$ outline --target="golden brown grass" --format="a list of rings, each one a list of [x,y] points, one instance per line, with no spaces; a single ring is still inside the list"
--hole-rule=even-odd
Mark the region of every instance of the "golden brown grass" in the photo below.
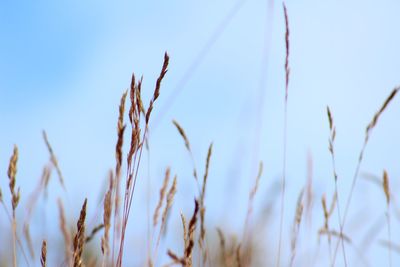
[[[117,266],[122,266],[122,262],[124,247],[125,234],[130,212],[141,160],[144,144],[147,139],[147,135],[149,126],[150,118],[154,105],[160,94],[161,83],[165,76],[166,75],[169,63],[169,56],[165,52],[163,65],[155,86],[153,94],[146,112],[144,112],[140,93],[142,81],[140,81],[135,87],[135,79],[133,74],[132,76],[131,89],[130,91],[131,107],[129,112],[129,116],[133,132],[132,137],[130,151],[128,154],[128,161],[124,199],[122,225],[120,232],[119,250],[117,258]],[[145,124],[141,140],[139,137],[141,132],[140,125],[141,113],[145,113]],[[118,122],[119,127],[123,122],[123,111],[120,107],[120,114]],[[116,152],[118,160],[120,158],[118,148]],[[125,105],[121,103],[125,101],[125,97],[122,98],[120,106]],[[116,236],[114,234],[114,240],[116,240]]]
[[[170,250],[168,250],[167,254],[171,259],[173,264],[179,264],[183,266],[184,267],[189,267],[193,266],[193,258],[192,260],[194,246],[195,244],[195,231],[197,223],[197,219],[199,210],[199,203],[195,198],[195,206],[193,214],[191,219],[187,227],[187,234],[184,238],[184,243],[185,243],[183,256],[181,257],[177,256],[177,254],[176,254]]]
[[[83,262],[82,255],[85,243],[85,230],[86,226],[85,225],[86,213],[87,203],[87,199],[85,199],[80,214],[79,219],[77,223],[77,231],[74,237],[73,248],[74,246],[73,257],[73,266],[75,267],[79,267],[83,266]]]
[[[95,227],[86,235],[87,226],[85,222],[87,205],[87,198],[83,203],[77,225],[77,229],[71,241],[71,233],[67,225],[65,212],[61,199],[58,200],[59,209],[60,231],[64,239],[65,253],[65,261],[68,266],[98,266],[99,260],[94,256],[84,256],[84,250],[89,248],[85,246],[93,239],[97,233],[103,232],[101,239],[101,251],[103,255],[102,266],[118,266],[122,261],[112,262],[109,253],[109,243],[112,213],[115,176],[115,172],[110,170],[109,179],[109,184],[103,200],[103,215],[102,222]],[[194,257],[199,257],[199,266],[216,266],[213,258],[209,254],[206,237],[205,206],[204,202],[205,198],[213,146],[210,144],[206,158],[205,169],[200,194],[195,200],[194,212],[188,223],[182,212],[181,217],[183,232],[183,250],[180,254],[168,249],[167,254],[171,261],[171,265],[194,266]],[[167,168],[159,193],[159,200],[154,210],[153,221],[154,229],[161,221],[153,256],[149,258],[148,266],[159,266],[157,253],[162,232],[166,229],[167,219],[177,192],[177,176],[170,185],[170,169]],[[217,232],[219,239],[219,252],[222,266],[252,266],[251,256],[253,252],[248,240],[254,237],[250,231],[244,231],[243,239],[235,243],[229,243],[222,229],[218,227]],[[331,246],[332,237],[336,238],[338,242],[343,242],[353,249],[358,256],[363,260],[362,252],[358,250],[357,246],[348,235],[331,227],[330,219],[338,205],[338,196],[336,188],[329,206],[324,194],[321,201],[324,224],[318,232],[319,236],[327,235],[331,265],[334,261],[334,251]],[[386,210],[388,234],[388,241],[381,243],[388,248],[389,265],[392,265],[392,250],[397,252],[396,246],[392,241],[391,233],[390,210],[392,199],[389,176],[385,170],[380,180],[386,203]],[[305,198],[303,189],[298,196],[292,229],[290,266],[294,265],[297,256],[298,238],[301,228]],[[16,178],[18,158],[18,148],[15,146],[8,168],[9,185],[11,194],[11,203],[13,215],[9,217],[11,221],[16,221],[15,213],[19,202],[19,192],[16,188]],[[37,188],[33,193],[27,206],[28,219],[31,215],[39,193],[44,192],[50,178],[51,167],[46,164]],[[258,190],[263,168],[262,162],[260,164],[259,171],[254,184],[249,193],[249,206],[246,216],[244,229],[248,229],[248,222],[253,209],[253,201]],[[338,177],[334,163],[334,143],[336,130],[331,112],[328,107],[328,118],[330,129],[329,149],[333,163],[333,171],[336,182]],[[41,248],[40,262],[42,266],[47,266],[47,241],[43,240]],[[17,249],[16,245],[19,241],[15,222],[13,226],[13,249],[16,256]],[[379,116],[375,116],[368,128],[368,134],[371,130],[370,125],[376,125]],[[0,200],[5,208],[3,195],[0,190]],[[140,151],[144,141],[141,141],[136,151]],[[17,265],[17,258],[13,255],[13,264]],[[25,223],[23,229],[29,232],[29,227],[25,228],[28,223]],[[28,236],[25,243],[29,247],[30,243]],[[378,113],[382,113],[385,109],[381,108]],[[132,158],[132,163],[139,159]],[[388,101],[382,106],[387,107]],[[388,99],[393,99],[392,93]]]
[[[112,193],[114,189],[113,185],[114,181],[113,174],[112,170],[110,170],[109,175],[109,187],[105,195],[103,203],[103,217],[104,233],[101,239],[101,248],[103,256],[102,266],[105,266],[108,261],[110,247],[109,244],[109,234],[111,226],[111,222],[112,202]]]
[[[389,178],[388,174],[386,170],[384,170],[383,174],[383,178],[382,185],[384,193],[386,198],[387,210],[386,212],[387,224],[388,240],[390,244],[392,243],[391,234],[391,230],[390,211],[390,202],[391,200],[390,195]],[[389,266],[392,266],[392,259],[391,250],[392,250],[389,246],[388,249],[388,254],[389,262]]]
[[[13,151],[13,153],[10,159],[8,170],[9,186],[11,194],[12,216],[12,221],[13,253],[13,266],[16,267],[17,265],[17,253],[16,248],[17,232],[16,209],[18,205],[20,198],[20,189],[16,190],[15,191],[16,179],[17,167],[18,155],[18,148],[15,144]]]
[[[42,267],[46,267],[47,266],[46,262],[47,256],[47,244],[46,240],[43,240],[42,244],[41,253],[41,265]]]
[[[60,230],[65,248],[63,263],[67,266],[99,266],[101,261],[101,266],[124,266],[124,250],[127,227],[137,180],[139,176],[140,164],[144,145],[148,148],[149,139],[148,135],[151,117],[156,101],[160,97],[161,84],[166,75],[169,63],[169,55],[165,53],[161,71],[156,81],[153,94],[146,110],[141,96],[143,77],[138,81],[133,73],[130,88],[122,94],[118,111],[117,130],[117,142],[115,146],[116,167],[109,172],[109,185],[102,198],[103,215],[101,219],[96,217],[101,222],[86,223],[87,211],[87,199],[83,202],[75,232],[69,229],[62,201],[58,199]],[[248,198],[248,208],[244,223],[242,239],[237,239],[224,228],[217,228],[217,232],[210,232],[207,227],[205,202],[213,147],[213,142],[209,146],[206,158],[203,180],[199,180],[192,147],[185,131],[175,119],[173,123],[182,139],[193,163],[193,174],[198,187],[198,194],[195,194],[193,214],[188,222],[181,211],[183,249],[179,254],[170,249],[165,252],[171,262],[166,266],[177,265],[187,267],[196,266],[195,261],[200,266],[250,266],[260,264],[255,260],[257,247],[255,241],[260,230],[257,224],[249,226],[250,217],[254,209],[253,204],[263,171],[262,162]],[[329,139],[329,150],[331,157],[335,189],[329,206],[324,193],[321,200],[324,223],[315,236],[327,235],[330,263],[334,267],[338,247],[341,243],[345,266],[347,264],[345,242],[363,261],[363,255],[351,238],[350,233],[344,235],[344,226],[361,164],[368,141],[381,116],[396,95],[400,87],[396,87],[388,97],[367,126],[363,145],[352,182],[343,217],[340,210],[335,148],[336,127],[331,110],[327,107],[327,112],[330,132]],[[153,225],[153,231],[148,241],[149,253],[144,265],[153,266],[160,266],[162,260],[158,256],[160,248],[160,241],[167,228],[169,215],[178,216],[172,208],[177,194],[177,174],[170,185],[170,168],[167,168],[158,194],[159,199],[154,209],[153,218],[148,217],[148,223]],[[281,181],[281,192],[279,222],[279,240],[276,264],[280,267],[283,260],[282,247],[285,243],[283,237],[285,202],[286,173],[287,123],[288,92],[290,75],[289,58],[289,25],[286,4],[282,3],[285,22],[285,45],[286,49],[285,68],[284,131],[283,142],[283,165]],[[38,185],[29,199],[26,217],[23,228],[26,244],[32,255],[36,254],[30,233],[31,217],[39,195],[47,190],[52,169],[56,170],[61,185],[65,191],[64,179],[54,152],[48,140],[47,134],[43,130],[43,137],[50,156],[49,164],[45,165]],[[29,266],[20,240],[18,236],[16,211],[20,200],[20,192],[16,185],[16,178],[18,158],[18,149],[15,145],[8,167],[8,175],[11,200],[12,214],[9,213],[3,198],[3,193],[0,188],[0,200],[10,220],[12,229],[12,265],[18,267],[17,244]],[[300,256],[298,252],[300,231],[304,228],[302,224],[305,206],[311,211],[312,196],[311,177],[298,196],[293,221],[288,264],[293,266]],[[378,177],[386,200],[386,212],[388,235],[388,241],[382,242],[388,249],[389,266],[392,266],[392,250],[396,252],[396,246],[392,241],[391,231],[390,208],[395,206],[391,191],[388,172],[384,171],[382,178]],[[124,135],[127,128],[124,113],[128,113],[130,133],[129,151],[126,156],[126,171],[124,157]],[[40,266],[48,266],[47,240],[43,240],[41,245]],[[102,255],[91,252],[91,245],[95,242],[97,233],[101,233],[101,242],[98,248]],[[337,208],[339,230],[333,229],[331,218]],[[207,243],[213,238],[213,233],[218,235],[217,250]],[[333,238],[338,240],[335,248],[331,243]],[[130,107],[126,109],[128,94]],[[133,251],[136,257],[136,251],[129,247],[129,251]],[[158,235],[153,234],[158,230]],[[55,253],[54,249],[49,250]]]
[[[121,223],[120,220],[120,196],[121,170],[123,157],[122,152],[124,134],[126,127],[124,122],[125,103],[128,91],[123,93],[120,102],[119,109],[119,113],[117,125],[117,141],[115,149],[116,161],[115,171],[114,202],[114,226],[113,233],[114,233],[112,258],[114,259],[115,248],[117,240],[117,237],[119,237]]]

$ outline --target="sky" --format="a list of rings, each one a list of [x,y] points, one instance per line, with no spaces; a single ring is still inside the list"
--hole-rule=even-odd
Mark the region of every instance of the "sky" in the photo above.
[[[0,149],[0,186],[6,193],[7,185],[6,172],[13,145],[18,144],[20,153],[17,182],[21,187],[23,203],[36,185],[48,156],[41,134],[44,128],[56,153],[66,180],[67,192],[63,192],[53,178],[48,199],[64,198],[69,215],[75,218],[84,197],[89,197],[89,208],[93,214],[101,198],[108,171],[115,163],[116,124],[120,97],[129,86],[132,73],[139,77],[143,75],[143,97],[148,103],[161,67],[165,50],[170,54],[170,65],[150,122],[150,152],[143,161],[132,213],[132,223],[142,225],[131,232],[135,238],[146,225],[138,219],[146,209],[147,197],[151,193],[150,210],[155,203],[166,166],[170,166],[173,173],[178,175],[178,194],[171,221],[179,222],[179,210],[191,214],[195,191],[190,158],[179,135],[171,122],[174,118],[183,126],[191,142],[197,167],[202,174],[209,143],[214,145],[206,200],[208,221],[211,227],[226,225],[226,232],[240,231],[246,214],[248,194],[253,184],[259,161],[263,161],[264,170],[255,204],[255,214],[260,211],[282,175],[284,99],[285,26],[282,2],[254,0],[188,1],[74,1],[3,1],[0,5]],[[397,33],[400,5],[399,1],[287,1],[290,33],[290,76],[288,106],[287,165],[287,186],[284,236],[288,241],[297,197],[307,178],[307,162],[312,160],[313,186],[315,197],[315,219],[310,229],[316,230],[323,223],[319,200],[324,192],[330,200],[334,186],[328,145],[329,129],[325,107],[330,106],[337,129],[336,152],[340,191],[343,203],[347,196],[363,140],[366,126],[394,87],[399,84],[400,54],[400,37]],[[384,169],[388,170],[393,190],[397,190],[400,172],[396,152],[400,147],[398,119],[400,115],[400,100],[395,98],[374,129],[360,172],[381,176]],[[384,196],[378,187],[360,179],[352,203],[348,227],[355,232],[355,243],[359,245],[369,225],[361,227],[355,218],[373,210],[370,221],[384,214]],[[54,203],[49,200],[38,214],[49,213],[46,218],[33,218],[57,231],[58,225],[50,218],[57,210]],[[387,260],[386,251],[377,242],[371,246],[370,264]],[[309,259],[305,236],[300,236],[305,262]],[[278,220],[271,220],[271,229],[278,229]],[[276,233],[271,232],[271,247],[277,240]],[[39,239],[45,231],[39,229],[36,234]],[[384,229],[378,239],[387,239]],[[394,254],[394,263],[400,261],[400,257]],[[279,217],[277,204],[273,213]],[[357,257],[350,259],[358,265]]]

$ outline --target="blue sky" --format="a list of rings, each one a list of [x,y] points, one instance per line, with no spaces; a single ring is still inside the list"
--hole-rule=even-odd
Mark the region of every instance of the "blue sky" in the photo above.
[[[1,2],[0,7],[0,101],[0,171],[5,175],[13,143],[19,144],[21,157],[17,183],[22,186],[23,194],[32,190],[48,157],[41,136],[41,130],[46,129],[70,188],[67,198],[71,217],[86,195],[95,205],[108,170],[114,166],[115,131],[119,98],[130,82],[131,73],[144,76],[144,98],[149,99],[160,70],[164,51],[168,51],[171,57],[169,71],[163,84],[160,98],[154,110],[154,121],[159,121],[150,135],[150,174],[153,191],[159,187],[164,169],[169,165],[179,178],[178,199],[174,212],[191,210],[194,191],[189,158],[171,120],[176,118],[185,129],[192,143],[197,166],[202,170],[208,144],[214,141],[214,153],[211,166],[207,201],[210,226],[226,223],[219,215],[226,212],[231,224],[227,231],[240,229],[247,206],[247,193],[252,183],[258,158],[253,146],[259,135],[259,159],[264,162],[265,170],[256,203],[261,206],[269,187],[281,176],[284,81],[284,23],[281,2],[275,2],[273,10],[269,12],[267,1],[246,0],[210,47],[180,93],[161,120],[157,119],[158,112],[163,112],[179,81],[234,5],[234,1],[207,1],[140,1],[69,1]],[[338,172],[342,181],[340,194],[346,195],[362,143],[365,127],[395,85],[399,84],[400,54],[400,36],[398,32],[400,3],[393,1],[355,1],[287,1],[290,27],[290,60],[291,74],[289,91],[287,224],[284,229],[290,229],[297,196],[306,179],[307,154],[312,156],[316,211],[322,193],[332,194],[333,185],[328,148],[328,129],[326,106],[331,106],[337,127],[337,150]],[[398,119],[400,115],[399,100],[395,100],[381,119],[370,141],[361,171],[380,175],[385,168],[393,179],[393,188],[397,188],[400,171],[396,152],[400,147]],[[354,215],[367,206],[382,211],[380,201],[384,201],[378,189],[362,181],[354,199]],[[139,183],[132,219],[143,213],[146,196],[146,183],[144,177]],[[371,260],[386,256],[386,252],[376,244],[373,251],[377,253]],[[61,193],[53,180],[54,197]],[[261,113],[258,105],[261,94],[264,105]],[[147,176],[146,160],[143,165],[143,177]],[[1,187],[6,187],[7,181],[2,178]],[[316,218],[315,229],[322,219]],[[266,79],[262,88],[260,79]]]

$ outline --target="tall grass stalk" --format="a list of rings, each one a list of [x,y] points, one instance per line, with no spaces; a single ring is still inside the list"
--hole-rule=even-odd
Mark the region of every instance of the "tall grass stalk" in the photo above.
[[[289,26],[287,9],[284,1],[283,4],[283,8],[286,28],[285,39],[286,49],[285,72],[285,87],[284,110],[284,118],[283,141],[283,158],[282,175],[281,188],[280,213],[279,236],[278,251],[277,260],[277,267],[281,266],[280,265],[280,261],[282,241],[283,222],[285,205],[286,178],[287,143],[287,115],[288,97],[289,77],[290,73],[289,62]]]
[[[336,137],[336,127],[333,118],[332,113],[329,107],[327,107],[327,113],[329,124],[330,131],[329,142],[329,149],[331,157],[332,170],[334,179],[335,189],[335,193],[337,205],[338,223],[340,228],[342,228],[342,223],[341,210],[339,198],[338,187],[338,177],[336,165],[335,154],[335,150],[334,146]],[[345,248],[343,239],[339,236],[339,240],[341,243],[342,250],[344,262],[345,266],[347,266],[347,262]],[[331,264],[333,264],[332,257],[331,258]],[[331,254],[331,249],[330,252]]]
[[[343,232],[349,209],[352,198],[356,183],[358,178],[361,165],[363,160],[364,154],[366,148],[371,135],[372,131],[375,127],[381,115],[385,111],[389,104],[394,98],[400,89],[399,85],[392,90],[391,94],[387,97],[385,101],[379,110],[375,114],[373,118],[366,128],[364,141],[359,155],[358,160],[352,180],[351,189],[350,187],[350,192],[347,199],[341,226],[340,227],[340,236],[343,236]],[[339,245],[341,240],[339,239],[336,245],[334,252],[333,261],[333,265],[335,265],[335,262]]]

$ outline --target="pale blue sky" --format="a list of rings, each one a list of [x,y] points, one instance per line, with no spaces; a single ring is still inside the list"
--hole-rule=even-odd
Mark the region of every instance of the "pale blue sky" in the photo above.
[[[69,189],[67,205],[71,212],[79,206],[85,196],[89,197],[89,206],[94,207],[108,169],[114,167],[114,147],[116,140],[117,107],[121,94],[129,85],[132,72],[144,76],[144,92],[146,99],[152,94],[156,77],[160,70],[164,51],[168,51],[171,57],[169,71],[163,84],[160,97],[154,109],[154,122],[183,75],[236,2],[231,0],[211,1],[191,1],[9,1],[0,3],[0,93],[0,154],[1,186],[5,192],[7,166],[14,142],[20,146],[20,161],[17,184],[22,186],[22,198],[26,201],[26,193],[31,192],[47,159],[46,150],[41,138],[41,130],[46,129],[59,159]],[[246,0],[210,48],[200,64],[150,137],[152,191],[156,196],[165,167],[170,165],[179,178],[178,199],[173,211],[173,222],[178,220],[179,209],[190,213],[194,193],[190,160],[171,120],[176,119],[182,124],[191,140],[198,168],[202,171],[208,145],[212,140],[214,144],[207,199],[208,219],[212,227],[229,221],[232,225],[226,229],[237,230],[242,226],[247,202],[247,196],[257,164],[254,160],[254,141],[261,117],[263,121],[260,137],[259,158],[264,161],[265,170],[256,202],[261,205],[268,190],[281,175],[284,80],[284,23],[281,2],[275,2],[272,16],[268,16],[267,1]],[[337,159],[339,176],[343,179],[341,194],[345,198],[362,143],[365,127],[394,86],[400,83],[400,37],[398,33],[400,5],[399,1],[287,1],[290,27],[290,60],[291,74],[289,91],[287,224],[285,229],[289,232],[297,195],[305,181],[307,154],[311,153],[314,165],[315,209],[320,210],[319,198],[324,191],[331,196],[333,185],[328,147],[328,126],[326,116],[326,105],[330,105],[337,125]],[[368,147],[362,170],[379,175],[386,168],[392,178],[393,189],[397,190],[400,171],[397,153],[400,147],[398,119],[400,115],[400,100],[396,99],[381,119]],[[366,207],[377,210],[376,217],[383,213],[384,197],[378,189],[362,181],[354,199],[353,214]],[[146,186],[145,179],[147,163],[143,161],[143,176],[139,182],[132,214],[132,224],[136,223],[145,206]],[[261,75],[265,76],[263,113],[257,115]],[[386,257],[386,252],[375,243],[370,261]],[[267,56],[268,68],[263,67],[265,41],[269,37],[270,41]],[[314,231],[322,223],[319,211],[313,225]],[[61,193],[53,180],[53,198]]]

